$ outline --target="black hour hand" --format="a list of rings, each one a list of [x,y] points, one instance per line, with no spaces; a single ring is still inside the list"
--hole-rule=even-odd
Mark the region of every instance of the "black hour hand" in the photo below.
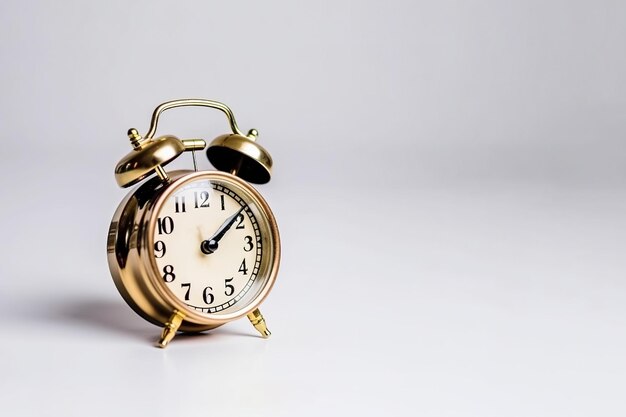
[[[226,219],[222,225],[218,229],[209,239],[205,240],[201,243],[201,251],[205,254],[210,254],[214,252],[218,249],[218,243],[230,228],[244,209],[242,206],[238,211]]]

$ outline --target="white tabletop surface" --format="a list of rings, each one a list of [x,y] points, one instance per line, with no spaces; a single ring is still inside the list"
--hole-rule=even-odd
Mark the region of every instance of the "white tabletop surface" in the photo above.
[[[340,416],[624,416],[626,412],[626,138],[625,5],[612,2],[392,2],[383,3],[338,1],[324,2],[3,2],[0,8],[0,123],[2,127],[0,191],[0,414],[8,416]],[[144,321],[125,304],[111,280],[106,261],[106,234],[113,211],[126,192],[114,185],[113,166],[130,149],[124,132],[131,126],[145,133],[151,112],[163,100],[201,96],[229,103],[242,129],[258,128],[260,141],[276,160],[272,182],[258,187],[273,208],[282,234],[283,258],[276,286],[261,308],[273,335],[264,341],[244,318],[199,336],[177,336],[166,350],[153,347],[160,329]],[[221,114],[194,109],[164,114],[158,133],[211,139],[229,128]],[[187,154],[173,166],[190,168]],[[212,169],[203,155],[199,154],[200,169]]]

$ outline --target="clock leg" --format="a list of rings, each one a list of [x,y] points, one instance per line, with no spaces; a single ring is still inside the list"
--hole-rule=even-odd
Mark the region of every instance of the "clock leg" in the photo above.
[[[261,334],[263,338],[268,338],[271,334],[266,325],[265,320],[259,309],[255,309],[255,310],[248,314],[247,316],[250,321],[255,328]]]
[[[178,329],[182,323],[184,316],[179,312],[175,310],[173,314],[170,317],[163,330],[160,338],[157,344],[157,346],[161,348],[165,348],[175,335]]]

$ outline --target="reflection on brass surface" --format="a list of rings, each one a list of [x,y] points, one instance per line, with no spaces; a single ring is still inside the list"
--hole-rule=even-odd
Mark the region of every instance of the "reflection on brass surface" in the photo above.
[[[280,237],[274,216],[262,196],[244,180],[257,183],[267,183],[271,178],[272,159],[268,152],[256,142],[258,131],[251,129],[246,136],[240,131],[230,108],[223,103],[201,99],[184,99],[163,103],[154,110],[148,132],[142,137],[135,128],[129,129],[128,135],[132,149],[115,167],[115,179],[120,187],[128,187],[145,180],[126,196],[117,209],[111,222],[107,239],[108,264],[115,284],[123,298],[134,311],[149,322],[164,328],[157,346],[165,348],[178,331],[198,332],[215,328],[225,323],[247,315],[254,327],[265,337],[271,335],[258,308],[273,287],[280,261]],[[170,196],[191,182],[201,180],[214,180],[235,186],[242,192],[248,205],[255,207],[257,217],[264,220],[259,222],[260,233],[268,240],[267,255],[262,258],[257,278],[256,289],[240,309],[221,314],[200,313],[177,298],[164,283],[154,257],[154,236],[158,212]],[[218,109],[226,115],[232,131],[213,140],[207,151],[208,158],[217,169],[225,172],[183,170],[167,172],[164,167],[186,151],[205,150],[206,142],[202,139],[181,139],[168,134],[154,139],[160,115],[164,110],[188,106],[200,106]]]

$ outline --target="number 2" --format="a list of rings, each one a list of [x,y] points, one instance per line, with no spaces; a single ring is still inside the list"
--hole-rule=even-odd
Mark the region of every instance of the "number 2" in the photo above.
[[[243,214],[239,214],[237,217],[238,225],[237,223],[236,229],[244,229],[245,227],[245,225],[243,223],[244,219],[244,215]]]

